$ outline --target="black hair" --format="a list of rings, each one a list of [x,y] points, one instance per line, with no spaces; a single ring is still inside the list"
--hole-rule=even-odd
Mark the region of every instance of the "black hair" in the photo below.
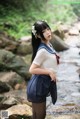
[[[43,30],[46,30],[44,29],[49,28],[50,29],[49,25],[44,21],[38,21],[34,23],[33,27],[35,32],[32,31],[32,50],[33,48],[32,61],[33,61],[35,57],[39,46],[41,42],[41,39],[46,40],[43,35]],[[41,37],[38,37],[39,36]]]

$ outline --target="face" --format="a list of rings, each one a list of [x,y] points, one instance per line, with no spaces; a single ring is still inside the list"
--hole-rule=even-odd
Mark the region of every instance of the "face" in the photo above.
[[[46,41],[50,41],[52,37],[51,29],[47,28],[44,30],[43,31],[43,35],[46,40]]]

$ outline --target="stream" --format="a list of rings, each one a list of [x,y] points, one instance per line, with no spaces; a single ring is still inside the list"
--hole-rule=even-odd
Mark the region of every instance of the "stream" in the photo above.
[[[61,62],[58,67],[57,78],[58,79],[57,84],[58,93],[58,97],[57,101],[55,105],[52,104],[51,99],[49,96],[47,99],[47,113],[51,115],[65,114],[80,113],[80,47],[77,47],[78,45],[80,46],[80,36],[70,36],[64,41],[71,47],[67,50],[59,53],[60,55]]]

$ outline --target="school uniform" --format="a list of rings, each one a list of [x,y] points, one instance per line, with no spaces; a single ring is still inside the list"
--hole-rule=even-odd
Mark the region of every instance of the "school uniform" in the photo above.
[[[34,103],[38,103],[46,101],[46,97],[50,95],[51,95],[52,101],[52,102],[54,105],[57,100],[57,89],[56,82],[52,81],[51,80],[50,76],[48,75],[39,74],[35,74],[33,75],[32,76],[29,82],[28,81],[27,91],[27,95],[28,101],[30,101]],[[57,71],[57,66],[59,62],[59,58],[56,52],[53,48],[51,44],[46,45],[45,43],[41,43],[39,47],[36,55],[33,61],[34,64],[40,65],[41,68],[44,68],[45,71],[45,68],[49,70],[51,70],[56,73]]]

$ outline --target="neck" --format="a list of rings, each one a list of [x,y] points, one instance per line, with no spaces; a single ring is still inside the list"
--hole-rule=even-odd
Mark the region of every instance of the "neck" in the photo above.
[[[45,45],[49,44],[49,41],[45,41],[41,40],[41,42],[47,44]]]

